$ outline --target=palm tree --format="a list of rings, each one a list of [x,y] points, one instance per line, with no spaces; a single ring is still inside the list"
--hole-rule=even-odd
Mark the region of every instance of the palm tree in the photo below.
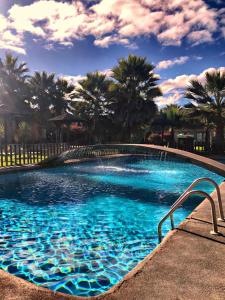
[[[183,108],[183,114],[184,120],[186,120],[188,125],[189,123],[190,125],[190,118],[192,121],[193,126],[194,124],[202,127],[203,126],[205,130],[205,148],[206,152],[210,151],[211,147],[210,140],[210,129],[213,128],[213,123],[212,114],[210,110],[207,105],[196,106],[196,105],[192,103],[187,103]]]
[[[154,101],[155,97],[161,96],[161,90],[157,85],[158,77],[153,72],[154,66],[146,61],[146,58],[131,55],[126,59],[121,59],[116,67],[112,68],[112,77],[114,78],[115,82],[112,88],[113,95],[113,102],[111,107],[114,112],[114,121],[120,125],[123,140],[130,142],[132,138],[134,139],[135,135],[137,136],[139,132],[143,130],[146,125],[150,123],[153,117],[157,111],[157,107]]]
[[[70,110],[71,98],[72,92],[74,91],[75,87],[66,80],[62,78],[58,78],[56,82],[55,83],[55,87],[54,92],[52,96],[52,112],[57,115],[62,113],[63,112],[67,111],[65,110]]]
[[[31,105],[39,114],[42,120],[50,117],[50,110],[52,103],[52,97],[54,93],[55,89],[55,74],[49,74],[45,72],[35,72],[33,76],[29,79],[29,85],[31,96]]]
[[[49,74],[45,72],[35,72],[33,76],[29,79],[29,84],[31,95],[31,103],[32,107],[36,109],[40,114],[50,115],[50,113],[55,114],[60,114],[70,107],[69,106],[71,100],[70,96],[74,89],[73,85],[69,84],[67,80],[61,78],[55,79],[55,74]]]
[[[85,79],[79,81],[79,85],[76,90],[72,97],[77,99],[74,105],[76,109],[80,115],[86,122],[88,127],[89,127],[89,131],[90,135],[94,138],[94,142],[99,141],[100,137],[99,131],[104,131],[104,127],[100,125],[104,118],[107,118],[110,112],[108,108],[109,99],[110,91],[111,80],[107,79],[106,75],[102,74],[98,72],[88,73]]]
[[[162,109],[161,114],[161,118],[163,115],[164,125],[164,126],[169,127],[171,132],[170,139],[170,146],[174,147],[175,145],[175,135],[174,130],[182,125],[182,112],[181,107],[175,104],[170,104],[172,105],[167,105],[166,107]]]
[[[211,73],[207,72],[205,75],[205,83],[201,83],[200,81],[196,80],[192,80],[187,88],[184,96],[201,109],[205,109],[207,108],[211,115],[214,123],[216,127],[215,146],[216,152],[224,152],[224,136],[225,114],[225,72],[218,70]]]
[[[18,58],[14,57],[10,54],[6,54],[5,58],[2,61],[0,58],[0,101],[1,111],[3,114],[4,125],[5,143],[13,141],[13,134],[15,130],[16,124],[15,118],[8,117],[11,116],[17,116],[28,112],[29,108],[27,104],[28,89],[27,82],[28,74],[27,76],[28,69],[26,63],[19,63]]]
[[[28,77],[27,72],[28,74],[28,69],[26,63],[18,63],[18,57],[14,57],[10,54],[6,54],[5,59],[0,61],[0,87],[1,91],[0,96],[0,102],[4,105],[11,109],[18,111],[24,112],[24,108],[27,106],[25,101],[27,97],[27,85],[26,81]]]

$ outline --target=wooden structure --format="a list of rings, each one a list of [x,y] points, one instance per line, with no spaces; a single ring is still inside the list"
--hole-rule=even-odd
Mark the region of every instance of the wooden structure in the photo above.
[[[72,134],[74,133],[78,135],[83,133],[85,131],[84,122],[79,118],[70,113],[66,112],[50,119],[49,118],[49,122],[53,122],[56,128],[56,142],[61,142],[59,143],[66,142],[71,142]]]
[[[13,107],[8,106],[5,104],[0,104],[0,118],[2,119],[4,128],[4,144],[14,143],[14,135],[17,125],[19,121],[24,120],[30,119],[32,113],[27,110],[25,110],[22,112],[17,110]]]

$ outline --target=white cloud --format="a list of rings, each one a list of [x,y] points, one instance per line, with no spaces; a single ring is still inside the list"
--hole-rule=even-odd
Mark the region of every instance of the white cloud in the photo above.
[[[101,47],[108,47],[111,43],[120,44],[125,46],[136,47],[131,38],[144,35],[148,36],[155,35],[158,40],[164,45],[180,45],[185,37],[192,44],[197,44],[205,42],[209,42],[213,40],[213,34],[221,29],[221,34],[224,34],[224,9],[218,10],[210,9],[203,0],[197,0],[193,1],[185,0],[172,0],[168,1],[162,0],[99,0],[98,4],[87,5],[85,1],[75,0],[70,2],[51,0],[38,0],[30,4],[21,6],[16,4],[9,9],[7,20],[4,16],[0,15],[0,37],[6,29],[10,31],[12,35],[16,35],[20,39],[20,43],[15,45],[12,38],[1,40],[2,47],[7,44],[11,47],[18,47],[18,51],[22,52],[25,51],[24,38],[25,33],[33,34],[33,38],[42,39],[47,44],[52,44],[57,43],[67,47],[72,46],[75,41],[86,37],[90,35],[95,37],[95,45]]]
[[[156,98],[156,104],[160,107],[167,106],[165,105],[177,104],[181,98],[181,96],[179,92],[175,92],[175,93],[166,97],[160,97]]]
[[[221,67],[217,69],[215,68],[209,68],[197,75],[195,74],[189,74],[191,75],[184,74],[171,79],[166,80],[161,83],[160,86],[164,95],[163,97],[159,97],[157,102],[162,106],[163,105],[171,104],[179,102],[179,101],[183,96],[184,90],[188,85],[191,79],[192,80],[196,80],[196,79],[204,83],[205,75],[208,71],[209,73],[213,72],[217,70],[220,70],[220,72],[225,72],[225,67]]]
[[[94,44],[101,47],[106,48],[111,44],[116,43],[116,44],[129,45],[129,40],[126,38],[122,38],[116,35],[112,36],[108,36],[98,39],[97,38],[94,42]]]
[[[79,81],[80,81],[86,78],[86,76],[84,75],[68,75],[60,74],[59,77],[64,79],[67,80],[67,81],[75,86],[78,86],[79,85]],[[110,69],[106,69],[98,72],[105,75],[108,77],[110,77],[112,74],[112,70]]]
[[[100,73],[106,75],[106,77],[111,77],[113,73],[112,70],[113,69],[108,68],[110,69],[107,69],[100,71]]]
[[[68,81],[69,83],[75,85],[73,86],[77,86],[79,85],[79,81],[80,81],[86,78],[86,76],[80,75],[74,75],[76,76],[68,75],[60,75],[59,77],[64,79]]]
[[[160,69],[166,69],[171,67],[175,65],[180,65],[186,63],[189,59],[189,57],[187,56],[182,56],[177,58],[176,58],[172,60],[166,60],[160,61],[157,65],[157,67],[158,71]]]
[[[7,18],[0,14],[0,49],[4,49],[14,51],[21,54],[25,54],[26,52],[23,46],[23,36],[19,34],[15,34],[11,31]]]
[[[193,42],[193,45],[197,45],[205,42],[212,42],[213,40],[213,38],[212,33],[206,30],[201,30],[199,31],[194,31],[189,34],[188,33],[188,37],[189,41]]]
[[[196,60],[202,60],[204,58],[201,56],[196,55],[192,57]]]

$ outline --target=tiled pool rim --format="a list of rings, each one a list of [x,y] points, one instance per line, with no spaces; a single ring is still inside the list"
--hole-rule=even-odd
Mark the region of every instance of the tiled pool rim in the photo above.
[[[173,235],[178,231],[176,229],[169,232],[160,244],[140,262],[126,275],[123,278],[123,279],[107,291],[99,295],[90,297],[83,297],[71,295],[67,295],[59,292],[54,292],[50,290],[33,284],[1,270],[0,273],[0,281],[1,279],[1,273],[5,274],[10,282],[10,278],[14,278],[18,284],[18,286],[25,285],[27,290],[30,287],[35,287],[35,290],[42,292],[46,295],[47,299],[53,299],[55,298],[64,300],[68,299],[101,299],[108,295],[116,292],[120,287],[124,283],[135,276],[143,268],[145,264],[151,260],[153,256],[159,252]],[[154,145],[134,144],[122,144],[125,146],[145,147],[150,149],[163,151],[185,159],[197,165],[199,165],[207,169],[225,177],[225,165],[214,160],[195,154],[185,151],[172,148]],[[34,169],[38,169],[42,166],[38,165],[29,165],[27,166],[21,166],[5,168],[0,170],[0,174],[3,174],[11,172],[24,171],[29,171]],[[67,163],[76,163],[80,161],[95,160],[96,158],[73,160]],[[187,220],[185,219],[179,226],[178,228]],[[202,203],[194,210],[196,211]],[[46,299],[41,296],[40,300],[41,299]]]

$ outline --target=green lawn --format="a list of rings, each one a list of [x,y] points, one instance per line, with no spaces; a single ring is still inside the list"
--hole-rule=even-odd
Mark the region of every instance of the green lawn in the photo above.
[[[27,153],[23,154],[20,155],[20,159],[18,154],[15,155],[13,152],[12,155],[8,154],[7,156],[4,154],[0,155],[0,167],[4,167],[8,166],[19,165],[33,164],[41,161],[48,158],[48,155],[45,155],[38,152],[30,152],[29,155]]]

